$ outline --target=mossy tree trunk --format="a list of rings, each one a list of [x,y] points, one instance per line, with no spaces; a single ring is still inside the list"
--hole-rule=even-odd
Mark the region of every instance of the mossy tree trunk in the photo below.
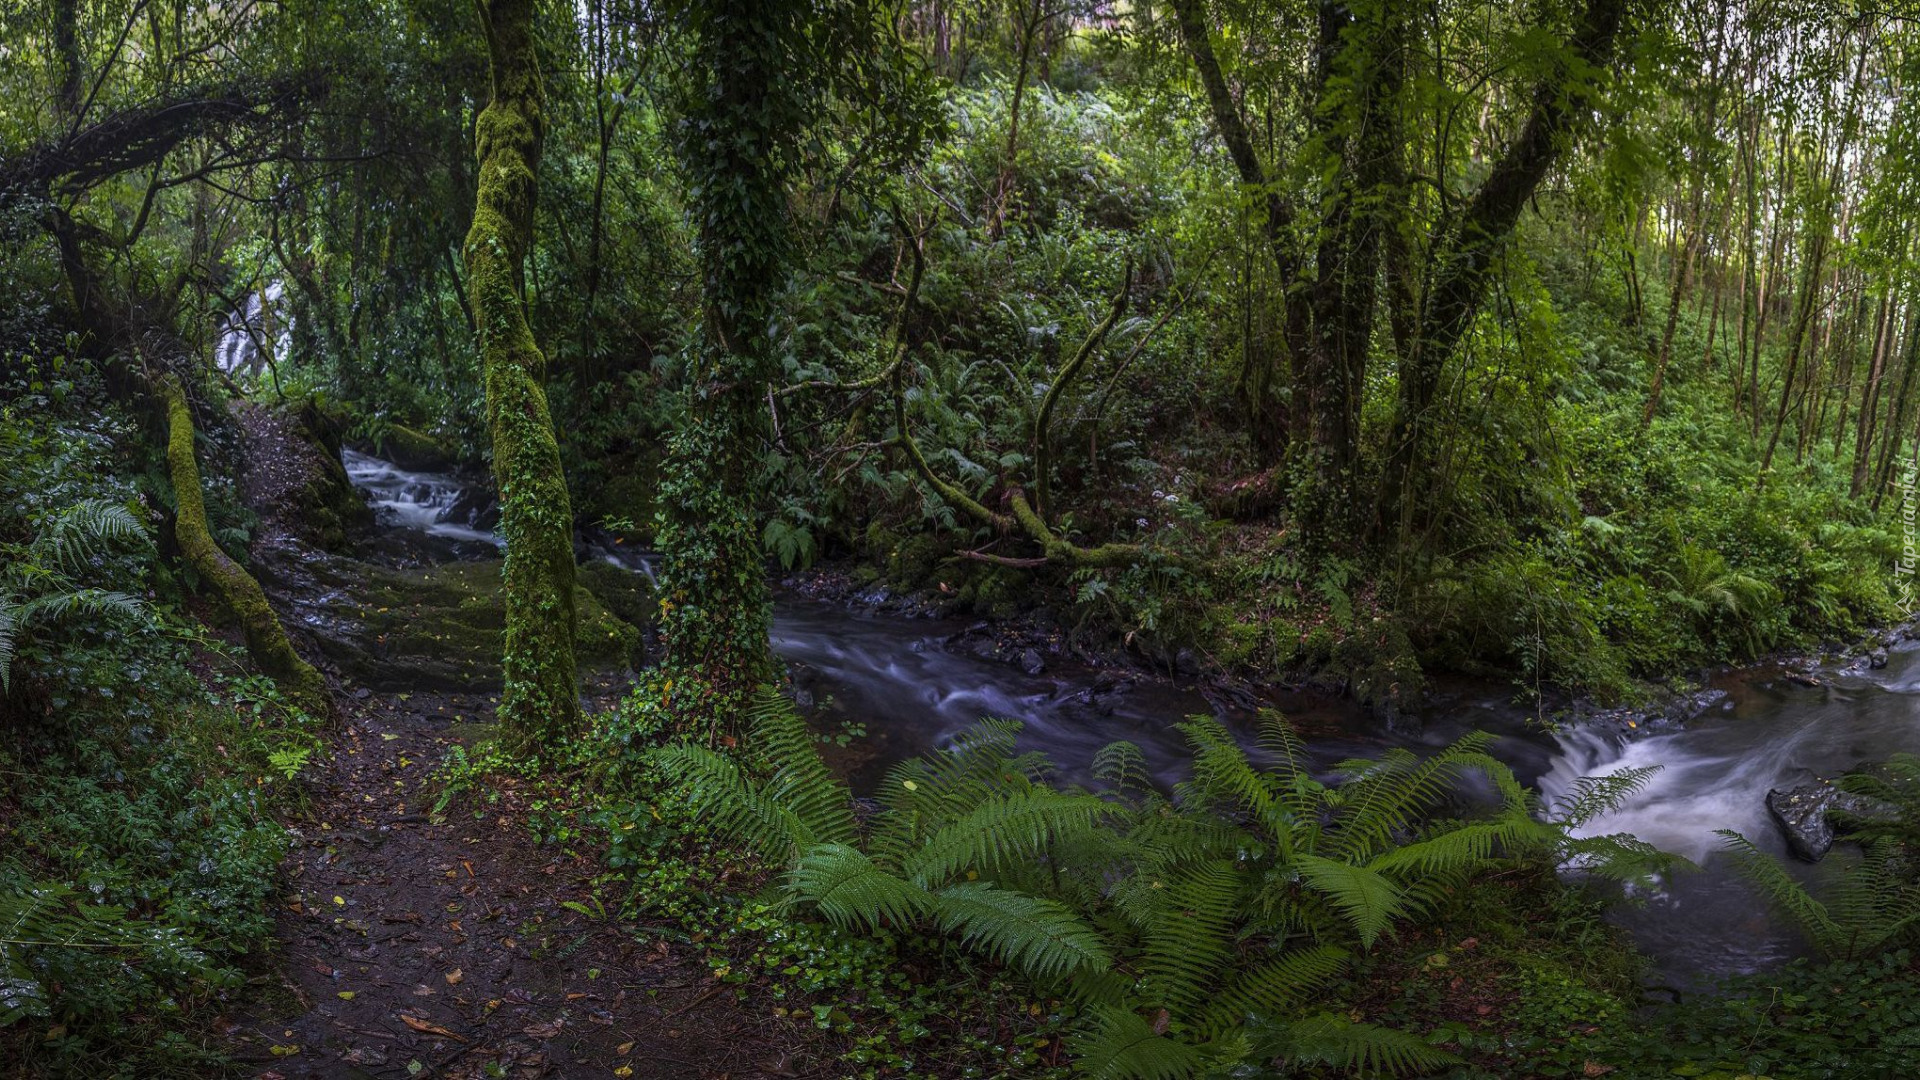
[[[481,7],[489,49],[493,98],[476,120],[479,179],[475,213],[464,252],[479,340],[495,478],[501,501],[500,533],[506,542],[504,577],[506,624],[500,720],[509,741],[536,753],[575,730],[580,719],[574,649],[575,605],[571,507],[542,378],[545,362],[524,316],[522,268],[532,243],[538,166],[546,129],[532,33],[533,0],[487,0]]]
[[[667,711],[681,731],[720,734],[744,708],[754,690],[775,675],[769,643],[771,613],[763,552],[753,500],[758,458],[768,420],[766,395],[777,370],[767,332],[776,292],[785,280],[789,237],[782,151],[808,119],[801,110],[788,45],[804,32],[805,6],[773,0],[712,0],[689,8],[697,38],[692,65],[699,83],[690,96],[679,150],[693,186],[703,287],[703,336],[689,363],[685,418],[667,443],[656,537],[664,554],[661,627],[666,651],[660,686]]]
[[[168,418],[167,462],[176,500],[175,538],[185,560],[199,578],[213,588],[222,604],[240,625],[251,657],[293,702],[316,715],[327,716],[333,709],[323,676],[296,653],[257,581],[219,547],[210,534],[195,451],[195,429],[188,401],[178,379],[168,375],[159,383]]]

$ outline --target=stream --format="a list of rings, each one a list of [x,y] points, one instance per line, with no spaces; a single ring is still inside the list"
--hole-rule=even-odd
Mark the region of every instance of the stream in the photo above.
[[[1920,752],[1920,642],[1895,646],[1884,670],[1822,671],[1820,686],[1794,685],[1768,666],[1724,672],[1710,684],[1725,696],[1683,727],[1629,737],[1604,724],[1543,732],[1505,686],[1446,687],[1420,716],[1387,722],[1343,698],[1278,691],[1263,692],[1258,703],[1285,713],[1308,742],[1316,769],[1397,746],[1429,752],[1476,728],[1496,734],[1493,752],[1549,802],[1567,794],[1579,778],[1646,764],[1662,768],[1629,804],[1583,828],[1589,834],[1628,833],[1691,862],[1609,912],[1654,960],[1654,982],[1694,987],[1720,976],[1758,971],[1803,954],[1804,945],[1732,871],[1715,830],[1736,829],[1765,851],[1785,858],[1785,841],[1763,804],[1769,788],[1789,787],[1901,751]],[[874,612],[776,593],[772,643],[822,730],[847,736],[828,752],[856,789],[870,792],[893,762],[936,748],[983,716],[1023,720],[1022,748],[1047,753],[1066,782],[1087,782],[1086,766],[1100,746],[1123,738],[1139,745],[1161,784],[1177,782],[1187,760],[1175,722],[1194,713],[1219,716],[1251,743],[1255,723],[1245,701],[1226,701],[1201,686],[1050,657],[1036,674],[967,648],[975,623]],[[498,557],[485,485],[446,474],[411,472],[349,449],[344,464],[377,512],[376,545],[390,545],[387,556],[417,563]],[[581,553],[652,576],[652,556],[589,541]],[[1844,842],[1819,867],[1788,861],[1793,873],[1810,882],[1855,856]]]

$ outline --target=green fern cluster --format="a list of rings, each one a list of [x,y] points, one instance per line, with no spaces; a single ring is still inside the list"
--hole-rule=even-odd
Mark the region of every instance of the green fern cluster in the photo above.
[[[1878,767],[1846,774],[1837,786],[1870,801],[1876,812],[1855,816],[1852,838],[1860,842],[1864,857],[1857,863],[1829,871],[1817,889],[1808,887],[1788,872],[1784,865],[1733,830],[1720,830],[1728,853],[1744,876],[1826,956],[1843,961],[1866,958],[1888,950],[1920,942],[1920,757],[1900,753]]]
[[[78,502],[48,517],[30,542],[13,550],[0,571],[0,691],[10,690],[11,665],[19,636],[36,624],[55,624],[82,616],[113,617],[136,615],[144,609],[140,600],[125,592],[82,585],[90,565],[117,545],[146,542],[146,531],[137,518],[124,504],[95,499]]]
[[[1489,736],[1473,733],[1425,760],[1405,750],[1340,764],[1332,785],[1312,777],[1300,739],[1277,714],[1264,718],[1261,742],[1274,766],[1257,769],[1224,725],[1197,717],[1181,725],[1193,757],[1193,776],[1167,797],[1150,784],[1141,752],[1128,742],[1109,745],[1095,759],[1103,793],[1051,787],[1045,757],[1017,752],[1018,723],[984,721],[943,751],[896,765],[880,787],[878,812],[857,823],[849,790],[822,764],[812,734],[778,694],[767,690],[753,704],[752,744],[763,768],[690,744],[660,749],[656,761],[677,778],[695,811],[774,865],[785,866],[788,896],[845,928],[918,927],[992,957],[1078,1003],[1084,1022],[1071,1044],[1083,1072],[1096,1077],[1170,1079],[1234,1063],[1278,1057],[1397,1074],[1444,1066],[1452,1057],[1414,1036],[1316,1012],[1310,1004],[1345,968],[1355,951],[1371,948],[1398,921],[1431,910],[1450,889],[1491,860],[1526,850],[1610,867],[1613,851],[1600,841],[1571,842],[1560,818],[1585,820],[1638,787],[1645,775],[1593,781],[1551,817],[1487,750]],[[1467,773],[1486,776],[1499,796],[1498,809],[1469,821],[1434,821]]]
[[[48,994],[43,990],[49,954],[67,951],[101,951],[133,957],[153,967],[216,982],[224,977],[203,952],[191,946],[179,929],[129,919],[122,907],[95,903],[63,884],[43,883],[16,893],[0,892],[0,1029],[26,1018],[49,1016]]]

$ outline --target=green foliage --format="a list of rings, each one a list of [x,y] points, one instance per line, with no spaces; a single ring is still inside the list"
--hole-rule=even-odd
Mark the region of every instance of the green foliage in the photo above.
[[[24,545],[0,545],[5,565],[0,571],[0,693],[11,689],[11,663],[16,650],[16,637],[37,622],[55,624],[81,616],[109,619],[139,617],[145,613],[144,605],[134,596],[118,590],[79,584],[97,565],[104,563],[117,547],[148,547],[145,529],[124,504],[98,499],[77,502],[42,518],[37,534]]]
[[[1790,918],[1827,957],[1839,960],[1857,960],[1876,955],[1896,946],[1911,943],[1920,933],[1920,884],[1913,880],[1912,866],[1892,838],[1883,836],[1866,843],[1862,862],[1829,879],[1826,898],[1818,898],[1771,857],[1735,831],[1719,830],[1730,858],[1769,903]]]
[[[270,902],[286,835],[271,814],[297,797],[283,770],[317,748],[313,718],[289,706],[270,680],[245,672],[244,656],[174,611],[178,585],[165,573],[136,513],[128,448],[140,445],[113,409],[92,410],[81,420],[49,408],[29,417],[0,412],[0,576],[11,611],[18,615],[12,675],[0,705],[0,899],[0,1057],[36,1075],[203,1077],[223,1068],[216,1055],[181,1033],[205,1023],[208,1006],[243,983],[246,965],[271,937]]]
[[[1277,766],[1259,770],[1220,722],[1196,717],[1182,725],[1193,753],[1193,774],[1170,799],[1143,783],[1138,749],[1122,745],[1101,751],[1097,770],[1116,785],[1101,795],[1048,786],[1046,760],[1016,751],[1018,724],[991,720],[960,736],[949,749],[896,765],[879,789],[880,810],[855,831],[847,788],[824,770],[815,744],[783,699],[768,689],[756,702],[747,763],[686,744],[663,747],[651,755],[695,816],[786,870],[782,891],[839,927],[873,933],[927,931],[996,959],[1079,1003],[1083,1023],[1073,1042],[1083,1070],[1111,1077],[1183,1077],[1246,1055],[1243,1036],[1267,1055],[1403,1075],[1452,1059],[1418,1038],[1304,1009],[1349,962],[1494,862],[1526,855],[1560,862],[1577,847],[1562,823],[1537,821],[1535,802],[1485,750],[1487,737],[1474,734],[1423,760],[1405,751],[1340,764],[1336,785],[1312,778],[1299,737],[1277,716],[1268,716],[1261,741]],[[1468,771],[1491,779],[1500,801],[1490,816],[1462,821],[1434,819]],[[1565,811],[1580,821],[1632,793],[1644,773],[1593,781]],[[1597,863],[1609,854],[1596,845],[1580,855]],[[1266,1027],[1243,1029],[1250,1016]]]

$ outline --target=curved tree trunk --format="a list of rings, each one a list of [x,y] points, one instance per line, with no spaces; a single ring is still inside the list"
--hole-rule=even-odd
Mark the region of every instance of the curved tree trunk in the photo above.
[[[195,453],[195,430],[189,405],[179,381],[169,375],[159,383],[168,418],[167,462],[176,500],[175,539],[187,563],[218,595],[219,601],[240,624],[250,656],[293,702],[317,716],[327,716],[333,711],[323,675],[297,655],[257,581],[215,544],[209,529]]]
[[[545,362],[523,314],[523,263],[532,243],[538,164],[546,129],[531,31],[533,0],[487,0],[483,7],[492,79],[492,99],[476,122],[479,177],[475,215],[463,250],[479,339],[495,480],[501,500],[500,532],[506,543],[504,575],[505,623],[504,686],[498,714],[509,740],[531,751],[550,745],[577,727],[580,718],[574,650],[575,606],[571,507],[542,378]]]

